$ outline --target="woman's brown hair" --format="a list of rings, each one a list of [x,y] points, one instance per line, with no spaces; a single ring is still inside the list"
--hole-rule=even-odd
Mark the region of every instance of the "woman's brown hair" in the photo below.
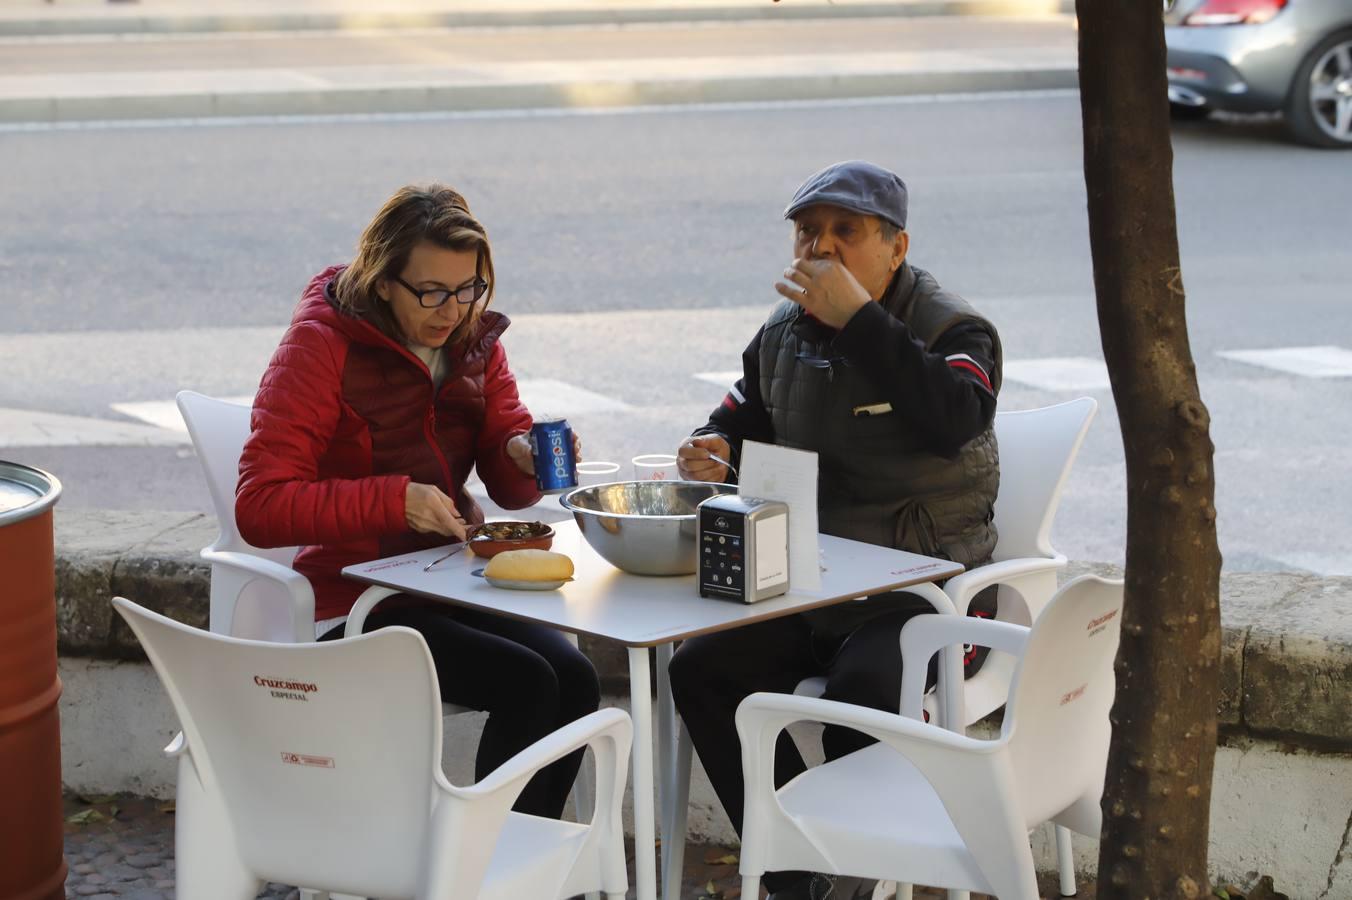
[[[486,293],[459,324],[449,339],[450,344],[463,340],[492,300],[495,284],[491,249],[484,226],[471,214],[463,195],[440,183],[424,187],[405,186],[390,197],[362,233],[354,260],[336,279],[334,287],[336,300],[341,310],[372,323],[383,333],[399,342],[405,340],[388,305],[377,294],[377,284],[382,280],[397,277],[406,265],[413,248],[424,240],[450,250],[477,252],[476,272],[488,285]]]

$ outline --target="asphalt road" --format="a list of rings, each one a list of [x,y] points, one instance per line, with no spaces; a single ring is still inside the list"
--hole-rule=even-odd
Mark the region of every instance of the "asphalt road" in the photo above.
[[[776,297],[770,286],[788,258],[788,230],[779,212],[803,176],[837,158],[865,157],[902,171],[911,186],[912,260],[976,303],[1000,326],[1010,367],[1001,408],[1025,409],[1088,393],[1102,405],[1057,517],[1054,542],[1072,558],[1121,562],[1124,542],[1124,471],[1111,394],[1091,376],[1100,358],[1085,219],[1077,98],[1064,95],[657,112],[0,132],[0,293],[0,408],[133,423],[110,404],[170,400],[180,387],[227,395],[249,395],[303,285],[319,267],[347,258],[362,226],[394,186],[440,178],[462,189],[491,231],[500,281],[497,305],[516,320],[505,341],[518,375],[543,392],[552,380],[586,392],[561,395],[594,460],[668,450],[718,402],[724,389],[695,375],[736,369],[740,350]],[[1352,354],[1352,243],[1347,240],[1346,207],[1352,184],[1345,157],[1287,145],[1274,122],[1233,120],[1177,128],[1175,184],[1193,350],[1217,448],[1219,526],[1228,570],[1299,569],[1352,575],[1352,389],[1352,379],[1276,371],[1219,355],[1231,351],[1332,346]],[[209,509],[196,463],[184,446],[58,446],[0,436],[0,456],[49,468],[66,480],[66,506]],[[1044,361],[1086,357],[1090,376]]]

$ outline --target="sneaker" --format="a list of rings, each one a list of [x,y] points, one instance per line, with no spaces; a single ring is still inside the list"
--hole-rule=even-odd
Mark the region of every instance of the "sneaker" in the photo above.
[[[839,876],[820,873],[813,873],[810,877],[788,888],[769,895],[768,900],[871,900],[877,881],[848,876]]]

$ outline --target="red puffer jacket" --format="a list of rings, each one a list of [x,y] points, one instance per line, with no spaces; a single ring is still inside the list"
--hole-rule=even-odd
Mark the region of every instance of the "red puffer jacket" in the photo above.
[[[504,314],[484,312],[470,337],[453,354],[448,374],[434,397],[429,371],[417,357],[366,322],[340,312],[332,303],[331,283],[343,266],[321,271],[305,290],[288,329],[265,371],[252,409],[252,432],[243,449],[236,498],[236,521],[243,539],[260,548],[303,545],[293,566],[315,586],[317,621],[347,613],[364,586],[340,576],[343,566],[447,543],[446,536],[414,533],[405,521],[405,491],[410,480],[436,485],[452,498],[467,522],[483,522],[483,512],[463,486],[475,466],[494,503],[513,510],[540,500],[533,478],[523,474],[505,452],[507,438],[530,429],[532,418],[521,402],[499,338],[510,322]]]

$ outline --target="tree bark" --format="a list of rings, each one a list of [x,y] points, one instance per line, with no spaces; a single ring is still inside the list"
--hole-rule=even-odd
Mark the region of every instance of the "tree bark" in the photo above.
[[[1098,869],[1099,898],[1200,898],[1210,894],[1207,868],[1210,798],[1215,749],[1220,637],[1219,602],[1220,557],[1215,526],[1213,451],[1207,409],[1201,401],[1187,333],[1173,194],[1163,23],[1159,4],[1148,0],[1078,0],[1080,81],[1090,236],[1101,340],[1120,421],[1126,460],[1128,508],[1124,623],[1117,661],[1117,692],[1112,712],[1113,734],[1102,806],[1104,819]]]

